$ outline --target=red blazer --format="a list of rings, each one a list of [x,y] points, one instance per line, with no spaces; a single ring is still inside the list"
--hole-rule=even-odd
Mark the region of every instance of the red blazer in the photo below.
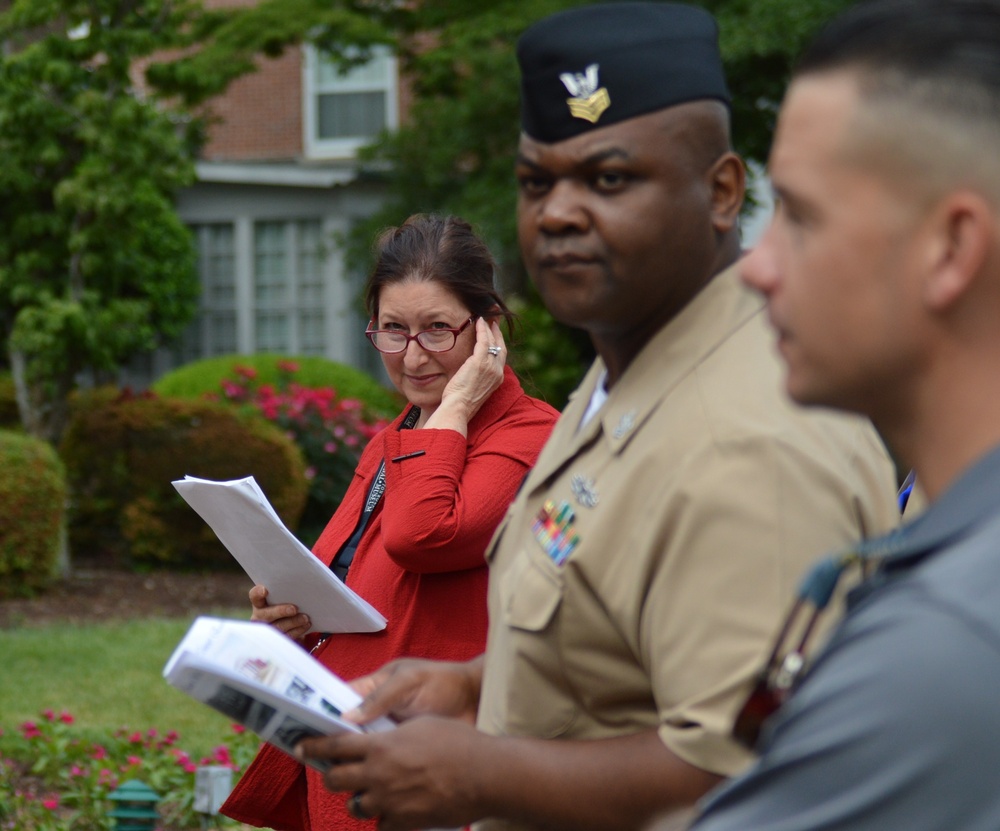
[[[466,439],[453,430],[398,430],[406,411],[368,443],[345,497],[314,547],[314,554],[328,564],[353,533],[380,462],[385,459],[386,489],[363,535],[347,577],[347,584],[389,619],[382,633],[333,634],[314,655],[339,676],[349,680],[374,671],[392,659],[403,656],[467,661],[484,651],[487,626],[485,549],[529,469],[533,465],[559,414],[552,407],[526,395],[508,366],[503,381],[470,422]],[[306,770],[280,751],[265,745],[221,810],[226,816],[281,831],[327,831],[344,828],[375,828],[374,823],[350,819],[344,808],[346,795],[328,793],[316,771]],[[423,455],[391,461],[419,450]]]

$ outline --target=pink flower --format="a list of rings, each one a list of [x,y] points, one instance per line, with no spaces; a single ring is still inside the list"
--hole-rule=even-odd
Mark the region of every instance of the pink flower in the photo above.
[[[136,744],[142,744],[143,740],[143,736],[140,731],[136,731],[129,735],[128,739],[129,743]]]
[[[102,760],[106,758],[108,754],[106,749],[102,746],[98,745],[92,752],[91,757],[96,760]]]
[[[51,709],[46,709],[42,714],[45,719],[52,722],[55,718],[55,712]]]
[[[183,765],[183,769],[188,773],[195,773],[197,770],[197,765],[191,762],[190,762]]]
[[[223,392],[227,398],[235,399],[241,397],[244,391],[243,387],[229,380],[223,380],[222,382]]]
[[[41,802],[43,806],[50,811],[54,811],[58,809],[60,803],[58,795],[47,798]]]
[[[299,368],[299,364],[292,361],[278,361],[276,367],[279,371],[291,374],[297,372]]]
[[[80,777],[86,775],[86,771],[78,765],[73,765],[70,770],[70,774],[71,778],[75,778]]]
[[[137,766],[141,766],[142,762],[141,758],[137,756],[131,755],[127,757],[127,761],[128,765]]]
[[[246,732],[246,727],[241,724],[235,723],[231,725],[231,727],[233,732],[237,734],[242,734]]]
[[[62,711],[59,716],[60,721],[65,724],[74,724],[74,717],[70,713],[66,711]]]
[[[34,722],[29,721],[23,723],[20,727],[22,733],[26,739],[32,739],[40,737],[42,734],[39,728]]]

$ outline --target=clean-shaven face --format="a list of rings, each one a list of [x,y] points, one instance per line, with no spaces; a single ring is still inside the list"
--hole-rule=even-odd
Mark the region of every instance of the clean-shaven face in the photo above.
[[[857,135],[855,117],[861,104],[855,77],[845,71],[803,76],[792,83],[782,108],[770,160],[770,175],[776,198],[775,218],[757,247],[742,260],[743,280],[766,295],[770,319],[778,337],[778,347],[787,366],[787,390],[797,402],[857,410],[874,416],[912,371],[919,356],[912,338],[919,323],[919,293],[916,281],[921,213],[900,187],[879,174],[876,164],[860,163],[851,143],[866,141]]]

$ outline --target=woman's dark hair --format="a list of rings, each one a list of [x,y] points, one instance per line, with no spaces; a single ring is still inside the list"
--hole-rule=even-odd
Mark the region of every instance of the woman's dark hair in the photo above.
[[[511,334],[514,315],[506,305],[495,287],[496,263],[488,247],[475,233],[469,223],[457,217],[415,213],[399,226],[386,229],[378,236],[373,247],[375,263],[366,288],[365,301],[367,310],[372,317],[377,318],[380,292],[384,286],[407,281],[437,282],[457,297],[473,315],[489,319],[503,317]]]

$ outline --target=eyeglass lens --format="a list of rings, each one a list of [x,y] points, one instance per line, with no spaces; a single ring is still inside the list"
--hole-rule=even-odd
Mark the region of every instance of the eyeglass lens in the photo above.
[[[449,330],[428,330],[418,333],[415,337],[420,346],[429,351],[437,352],[449,350],[454,347],[456,340],[456,334]],[[371,339],[376,348],[384,352],[400,352],[405,350],[410,338],[402,332],[379,331],[371,334]]]

